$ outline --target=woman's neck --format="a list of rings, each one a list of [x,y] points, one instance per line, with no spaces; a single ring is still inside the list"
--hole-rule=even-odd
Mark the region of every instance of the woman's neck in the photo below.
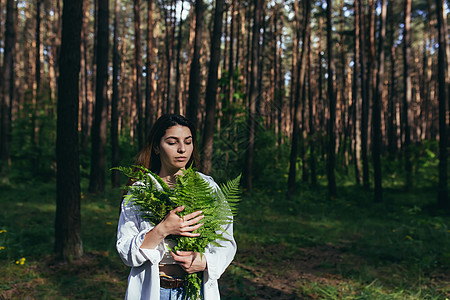
[[[168,186],[172,188],[175,185],[177,176],[180,175],[182,175],[182,169],[174,170],[170,171],[163,169],[161,169],[158,175]]]

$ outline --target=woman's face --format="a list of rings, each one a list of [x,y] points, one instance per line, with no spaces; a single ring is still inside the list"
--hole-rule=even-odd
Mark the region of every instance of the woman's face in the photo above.
[[[161,162],[161,166],[160,175],[165,175],[174,174],[181,169],[184,169],[192,154],[193,150],[193,146],[192,133],[188,127],[179,125],[175,125],[167,129],[164,136],[161,139],[159,147],[155,149],[157,154],[159,154]]]

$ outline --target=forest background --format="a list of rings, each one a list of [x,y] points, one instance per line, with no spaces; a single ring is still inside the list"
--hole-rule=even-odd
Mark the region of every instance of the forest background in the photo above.
[[[200,170],[213,176],[220,183],[243,171],[243,199],[235,227],[240,251],[220,285],[229,298],[418,298],[443,299],[449,296],[450,241],[448,179],[449,81],[448,1],[437,0],[273,1],[257,0],[175,1],[6,0],[0,2],[1,183],[0,258],[4,263],[0,285],[0,298],[34,297],[122,298],[127,271],[113,253],[118,203],[124,179],[109,168],[132,163],[154,121],[163,113],[183,113],[198,126],[201,157]]]

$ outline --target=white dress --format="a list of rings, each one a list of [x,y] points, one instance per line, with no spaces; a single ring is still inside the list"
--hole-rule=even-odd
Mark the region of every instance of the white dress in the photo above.
[[[154,226],[148,221],[141,217],[141,212],[130,202],[126,205],[122,203],[117,235],[116,249],[124,263],[132,268],[128,278],[128,287],[126,293],[125,299],[136,300],[134,299],[160,300],[159,263],[162,259],[166,250],[164,246],[164,240],[154,249],[140,249],[145,236]],[[224,228],[225,232],[224,237],[230,241],[217,241],[222,247],[210,245],[206,247],[204,255],[207,262],[207,268],[204,272],[203,283],[204,300],[211,300],[220,299],[219,289],[217,281],[234,258],[237,248],[233,235],[233,224],[231,223]],[[219,188],[211,177],[198,173],[216,189]],[[159,183],[152,177],[158,189],[162,189]]]

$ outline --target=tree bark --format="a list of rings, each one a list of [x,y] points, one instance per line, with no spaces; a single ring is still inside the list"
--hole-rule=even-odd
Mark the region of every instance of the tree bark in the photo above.
[[[120,7],[120,0],[115,0],[114,9],[114,26],[113,49],[113,69],[112,88],[111,111],[111,127],[110,131],[111,143],[111,165],[113,168],[119,166],[119,115],[118,111],[119,97],[119,82],[120,66],[119,43],[119,35]],[[120,178],[118,170],[111,170],[111,176],[112,186],[116,187],[120,186]]]
[[[336,100],[334,84],[335,80],[335,70],[333,54],[332,47],[332,0],[327,0],[327,7],[326,11],[327,15],[327,42],[328,64],[328,88],[329,112],[330,116],[328,126],[328,135],[329,139],[328,146],[328,155],[327,168],[328,186],[329,196],[334,199],[337,195],[335,173],[335,152],[336,142],[335,138],[336,130],[336,126],[335,122],[336,118]]]
[[[16,16],[14,0],[7,0],[6,5],[5,37],[2,73],[2,77],[0,83],[2,88],[1,123],[1,130],[0,165],[0,173],[2,177],[2,181],[7,181],[8,170],[10,165],[10,151],[11,129],[11,106],[14,96],[14,53],[16,37],[15,30],[15,22]]]
[[[384,64],[385,56],[384,43],[386,32],[386,17],[387,7],[386,0],[382,0],[381,7],[380,32],[379,37],[379,51],[378,68],[376,80],[376,89],[374,93],[372,113],[373,126],[372,147],[372,152],[374,172],[374,198],[375,202],[382,202],[382,183],[381,160],[381,134],[382,136],[381,127],[381,107],[383,91],[384,75]]]
[[[446,114],[447,114],[446,107],[447,96],[446,91],[446,87],[447,85],[446,80],[445,67],[447,66],[446,61],[446,34],[443,16],[443,0],[435,0],[438,25],[438,37],[439,41],[438,58],[438,85],[439,117],[439,172],[438,195],[438,207],[447,210],[450,208],[450,203],[448,195],[447,172],[447,167],[448,155],[447,151]]]
[[[309,32],[310,28],[311,0],[305,0],[304,13],[302,28],[303,28],[302,41],[302,48],[296,70],[297,86],[295,91],[294,106],[293,131],[292,136],[290,158],[288,181],[288,193],[291,197],[295,192],[296,180],[296,167],[299,148],[299,140],[302,133],[300,129],[300,125],[302,117],[302,111],[300,105],[306,103],[303,91],[305,86],[305,78],[307,62],[306,58],[307,52],[310,42],[310,36]]]
[[[80,258],[83,252],[81,236],[80,189],[80,177],[78,143],[78,113],[79,97],[78,86],[80,67],[80,55],[82,8],[83,0],[64,0],[62,23],[62,37],[61,50],[59,59],[60,73],[58,80],[57,131],[56,151],[57,167],[57,192],[55,226],[55,239],[54,250],[56,254],[65,260],[70,260]]]
[[[215,5],[214,22],[213,33],[211,43],[208,82],[206,89],[206,118],[203,132],[201,169],[203,173],[208,174],[211,172],[213,149],[214,131],[216,108],[216,103],[218,79],[218,68],[220,63],[222,28],[222,23],[224,7],[224,0],[216,0]]]
[[[133,10],[134,10],[134,18],[135,50],[134,62],[135,74],[135,101],[137,118],[136,119],[136,133],[138,141],[139,148],[142,148],[143,144],[143,121],[141,87],[142,70],[141,63],[141,33],[140,29],[141,25],[141,20],[140,16],[141,12],[141,0],[134,0]]]
[[[358,3],[355,2],[354,6],[355,12],[355,26],[354,56],[355,58],[353,76],[353,98],[354,106],[353,113],[354,125],[355,155],[355,180],[358,186],[360,185],[362,180],[361,175],[361,113],[362,107],[361,90],[361,86],[360,57],[360,33],[359,20],[360,16]]]
[[[412,173],[411,150],[411,137],[412,115],[411,109],[412,93],[411,72],[410,68],[411,60],[411,42],[410,38],[411,18],[411,0],[405,0],[404,13],[405,14],[403,39],[404,59],[404,78],[403,76],[404,84],[403,111],[404,117],[404,141],[403,148],[406,178],[406,183],[405,187],[408,188],[412,186]]]
[[[150,130],[153,123],[155,106],[154,104],[155,92],[153,85],[154,85],[154,55],[154,20],[153,16],[154,12],[154,0],[148,0],[147,17],[147,47],[146,51],[147,55],[146,66],[146,94],[145,133],[149,133]]]
[[[105,188],[106,154],[107,125],[108,117],[108,101],[107,97],[108,65],[109,31],[108,27],[109,11],[109,0],[98,0],[98,7],[97,50],[96,94],[95,109],[92,131],[91,166],[89,189],[90,193],[104,192]]]
[[[258,84],[258,68],[259,64],[258,59],[261,22],[262,11],[264,0],[254,0],[254,17],[251,47],[251,65],[249,85],[248,101],[247,105],[248,109],[247,125],[248,131],[248,143],[246,151],[246,161],[244,171],[245,185],[249,191],[253,186],[253,172],[254,154],[256,123],[256,113],[257,99],[259,96],[259,91],[257,90]]]
[[[195,28],[194,51],[190,70],[189,89],[189,97],[187,111],[187,118],[198,128],[199,123],[198,118],[200,90],[201,87],[200,83],[200,54],[202,42],[203,26],[204,20],[203,16],[204,12],[204,5],[203,0],[196,0],[195,3],[196,23]]]

